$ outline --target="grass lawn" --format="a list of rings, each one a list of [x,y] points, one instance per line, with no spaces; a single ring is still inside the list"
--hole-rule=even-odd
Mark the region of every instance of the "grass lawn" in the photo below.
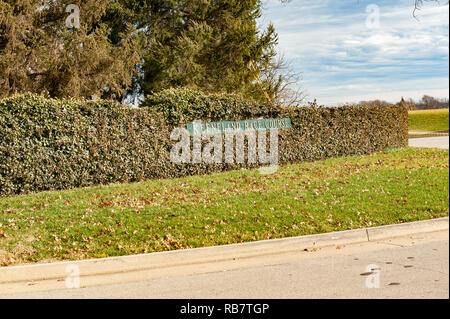
[[[438,110],[431,110],[409,111],[409,131],[426,132],[449,132],[449,109],[440,109]]]
[[[65,191],[46,192],[0,199],[0,262],[4,265],[32,262],[81,259],[144,253],[303,235],[414,221],[449,216],[449,151],[445,150],[403,148],[370,155],[342,158],[285,166],[273,175],[262,175],[256,170],[241,170],[207,176],[200,176],[171,180],[157,180],[140,183],[103,186]]]

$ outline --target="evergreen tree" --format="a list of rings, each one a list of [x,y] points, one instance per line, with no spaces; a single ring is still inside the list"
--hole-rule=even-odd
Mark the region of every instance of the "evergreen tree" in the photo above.
[[[191,87],[207,92],[219,92],[240,93],[246,97],[258,100],[281,100],[288,81],[281,72],[281,64],[275,60],[276,53],[277,35],[272,25],[261,31],[256,22],[261,13],[261,0],[27,0],[0,0],[0,96],[29,92],[43,93],[53,97],[88,97],[95,95],[99,97],[120,99],[127,95],[146,95],[173,87]],[[67,27],[66,20],[70,14],[66,12],[67,6],[73,3],[80,7],[80,27],[75,29]]]
[[[277,36],[272,25],[262,32],[258,29],[256,21],[260,16],[261,1],[257,0],[175,0],[171,1],[148,1],[149,15],[145,16],[148,20],[146,33],[149,46],[144,57],[143,76],[139,84],[143,94],[149,94],[166,88],[187,86],[200,89],[206,92],[238,92],[258,100],[265,99],[263,91],[257,81],[258,76],[274,64],[275,50]],[[262,86],[273,98],[276,87],[267,78],[262,78]]]
[[[93,95],[100,97],[120,97],[131,84],[132,75],[141,55],[141,42],[134,27],[129,24],[123,25],[118,33],[107,24],[103,22],[103,18],[114,13],[120,3],[112,0],[52,0],[48,1],[38,0],[0,0],[0,96],[29,92],[42,93],[52,97],[89,97]],[[67,28],[75,26],[75,18],[71,20],[72,24],[65,22],[73,12],[65,12],[69,4],[76,4],[79,8],[79,28]],[[114,43],[109,39],[113,33],[116,38]]]

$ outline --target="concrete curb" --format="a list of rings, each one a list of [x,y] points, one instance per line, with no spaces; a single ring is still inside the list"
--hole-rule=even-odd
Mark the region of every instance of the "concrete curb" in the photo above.
[[[409,133],[409,138],[412,139],[419,138],[436,137],[442,137],[449,136],[449,133],[429,133],[421,134]]]
[[[425,135],[434,134],[444,136],[448,136],[449,134],[449,132],[439,131],[409,131],[408,133],[411,135]]]
[[[377,227],[367,229],[369,241],[377,241],[390,238],[397,237],[405,236],[413,234],[424,233],[449,229],[449,217],[437,219],[421,221],[410,223]]]
[[[432,137],[438,137],[449,136],[449,132],[419,132],[411,131],[407,134],[409,134],[409,139],[423,138]]]
[[[307,250],[332,246],[355,244],[423,233],[448,230],[449,226],[449,217],[432,220],[362,229],[281,239],[269,240],[222,246],[209,247],[132,256],[117,257],[101,259],[6,267],[0,269],[0,294],[59,289],[66,289],[65,280],[75,266],[79,271],[82,286],[91,286],[124,282],[128,282],[145,279],[146,280],[189,273],[193,274],[220,271],[226,269],[235,269],[254,259],[292,253],[301,253]]]

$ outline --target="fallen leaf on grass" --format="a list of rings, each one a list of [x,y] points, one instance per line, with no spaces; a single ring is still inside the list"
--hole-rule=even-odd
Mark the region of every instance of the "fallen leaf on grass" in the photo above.
[[[167,234],[164,239],[164,244],[167,248],[174,247],[178,249],[181,249],[182,247],[174,238],[171,234]]]

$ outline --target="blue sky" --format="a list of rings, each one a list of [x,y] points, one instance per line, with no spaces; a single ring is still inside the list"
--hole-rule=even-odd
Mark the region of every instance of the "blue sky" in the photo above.
[[[289,3],[283,4],[278,0],[263,0],[263,15],[259,21],[261,29],[271,21],[279,35],[278,51],[287,59],[294,70],[302,74],[303,80],[301,85],[306,91],[309,101],[316,97],[320,104],[335,105],[363,100],[382,99],[391,102],[398,102],[402,96],[418,100],[425,94],[443,98],[449,96],[449,7],[444,5],[427,4],[416,14],[419,20],[414,19],[412,15],[414,0],[368,0],[293,0]],[[377,10],[380,16],[377,20]]]

